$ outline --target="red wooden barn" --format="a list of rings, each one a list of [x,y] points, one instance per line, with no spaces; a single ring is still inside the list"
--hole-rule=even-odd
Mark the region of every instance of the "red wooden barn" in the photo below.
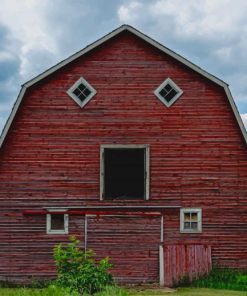
[[[247,165],[246,132],[227,84],[130,26],[123,25],[65,60],[24,84],[2,133],[0,159],[0,200],[0,280],[25,282],[35,278],[44,279],[54,277],[55,271],[52,255],[53,246],[59,242],[68,242],[68,235],[77,235],[83,248],[94,250],[99,258],[109,255],[114,266],[112,271],[117,280],[131,283],[158,282],[162,285],[170,285],[186,274],[192,277],[205,272],[214,264],[239,268],[247,268]]]

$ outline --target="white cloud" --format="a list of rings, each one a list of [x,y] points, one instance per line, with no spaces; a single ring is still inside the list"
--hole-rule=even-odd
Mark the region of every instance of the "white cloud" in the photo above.
[[[121,5],[118,10],[118,16],[121,22],[128,23],[133,22],[133,21],[138,19],[140,15],[139,12],[140,10],[143,6],[143,4],[139,2],[135,1],[134,1],[127,5]]]
[[[244,25],[245,23],[247,3],[245,0],[239,0],[235,1],[229,0],[206,0],[202,1],[192,0],[175,0],[171,1],[165,0],[160,0],[150,5],[150,11],[153,16],[159,17],[172,16],[174,19],[175,25],[174,29],[177,36],[184,38],[189,37],[189,38],[194,37],[216,39],[221,39],[229,36],[229,32],[233,37],[236,31],[237,33],[240,25]],[[237,1],[239,5],[235,5]]]
[[[217,58],[227,62],[229,62],[231,57],[232,57],[232,53],[233,51],[231,47],[227,46],[225,47],[221,47],[215,50],[215,55]],[[234,62],[234,60],[231,61]]]
[[[5,51],[0,51],[0,62],[4,61],[2,62],[10,61],[16,58],[15,57],[15,56],[9,52]]]
[[[33,0],[1,0],[0,19],[0,24],[4,25],[9,31],[9,42],[8,47],[9,53],[13,53],[17,51],[21,62],[20,67],[20,74],[24,81],[32,76],[36,69],[35,61],[28,57],[36,52],[45,52],[51,56],[55,56],[57,49],[56,43],[52,36],[52,32],[46,25],[45,13],[50,1],[46,0],[39,1]]]
[[[143,2],[131,1],[126,4],[121,5],[118,10],[118,15],[121,22],[131,22],[133,25],[136,21],[145,22],[143,17],[152,19],[153,23],[160,24],[160,32],[169,30],[171,34],[181,38],[203,38],[203,39],[207,38],[217,40],[231,37],[235,38],[236,34],[239,34],[239,29],[243,30],[247,30],[246,16],[247,4],[246,0],[238,0],[234,1],[230,0],[206,0],[202,1],[194,0],[172,0],[158,0],[154,1],[150,1],[143,6]]]

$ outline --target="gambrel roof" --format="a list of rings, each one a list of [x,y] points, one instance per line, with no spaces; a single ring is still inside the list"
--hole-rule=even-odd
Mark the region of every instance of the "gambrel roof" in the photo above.
[[[76,53],[52,67],[24,84],[23,85],[18,96],[7,121],[2,132],[0,142],[0,147],[1,147],[7,134],[26,91],[30,87],[44,78],[58,70],[71,62],[87,53],[95,48],[100,45],[124,31],[128,31],[155,47],[161,51],[195,71],[220,86],[224,88],[227,97],[242,133],[244,138],[247,144],[247,134],[242,120],[236,106],[230,91],[227,83],[202,69],[178,54],[159,43],[136,29],[128,25],[122,25],[113,31]]]

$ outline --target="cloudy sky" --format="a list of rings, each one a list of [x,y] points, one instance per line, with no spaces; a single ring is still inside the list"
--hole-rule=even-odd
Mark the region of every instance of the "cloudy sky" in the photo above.
[[[0,0],[0,130],[2,129],[9,114],[22,84],[28,80],[121,25],[125,23],[131,25],[170,48],[209,72],[228,82],[239,111],[247,127],[247,0],[133,0],[4,0]]]

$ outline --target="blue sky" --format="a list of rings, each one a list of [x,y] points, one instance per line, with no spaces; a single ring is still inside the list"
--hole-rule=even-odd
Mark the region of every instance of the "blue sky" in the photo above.
[[[228,83],[240,113],[246,126],[247,124],[247,0],[147,0],[20,0],[0,0],[0,130],[2,130],[22,84],[28,80],[121,25],[126,23],[135,27],[214,75],[220,78]]]

